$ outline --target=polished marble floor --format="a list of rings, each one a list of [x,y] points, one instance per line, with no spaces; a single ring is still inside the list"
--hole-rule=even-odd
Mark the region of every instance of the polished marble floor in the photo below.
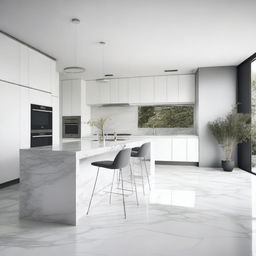
[[[18,185],[0,190],[0,256],[47,256],[66,255],[73,256],[77,255],[90,256],[154,256],[216,256],[256,256],[256,177],[240,170],[228,173],[215,169],[206,169],[194,167],[168,166],[156,166],[156,176],[152,179],[152,191],[144,197],[140,191],[140,207],[135,206],[134,195],[127,196],[127,219],[123,220],[122,203],[120,196],[114,196],[112,204],[108,205],[108,196],[103,196],[101,201],[93,206],[89,216],[85,216],[79,226],[67,226],[19,220],[18,215]]]

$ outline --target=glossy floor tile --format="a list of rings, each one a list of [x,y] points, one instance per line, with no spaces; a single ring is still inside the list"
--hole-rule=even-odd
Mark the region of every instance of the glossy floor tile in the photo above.
[[[62,255],[105,256],[126,255],[137,256],[145,255],[164,256],[211,256],[215,255],[226,256],[256,256],[256,177],[240,170],[236,170],[231,173],[226,173],[220,170],[192,167],[170,166],[156,166],[156,176],[151,179],[152,191],[143,197],[141,187],[139,192],[140,206],[136,206],[134,195],[127,196],[127,220],[123,219],[122,199],[118,196],[113,196],[112,205],[108,204],[108,194],[102,197],[101,202],[93,205],[89,216],[85,216],[78,227],[19,220],[18,215],[18,185],[0,190],[0,256],[51,256]]]

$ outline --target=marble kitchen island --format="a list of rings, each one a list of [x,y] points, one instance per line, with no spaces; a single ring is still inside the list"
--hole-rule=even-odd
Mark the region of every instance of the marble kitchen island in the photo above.
[[[50,146],[20,150],[20,218],[42,221],[74,225],[78,224],[81,217],[85,216],[91,192],[97,169],[91,165],[91,162],[103,160],[113,160],[115,156],[121,149],[139,146],[151,140],[147,139],[142,139],[136,138],[123,141],[107,141],[103,144],[91,139],[82,139],[78,141],[64,143],[54,146]],[[112,177],[112,171],[101,170],[100,178],[96,188],[101,189],[108,186]],[[151,158],[149,165],[151,175],[154,171],[154,162]]]

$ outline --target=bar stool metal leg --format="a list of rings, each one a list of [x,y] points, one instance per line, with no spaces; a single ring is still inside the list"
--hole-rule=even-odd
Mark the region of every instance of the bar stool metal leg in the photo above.
[[[110,196],[109,203],[111,204],[112,193],[114,180],[115,176],[115,171],[117,170],[114,169],[112,180],[111,188],[110,192]]]
[[[149,176],[147,168],[145,156],[144,158],[144,163],[147,177],[148,182],[149,190],[151,190],[150,181],[149,180]]]
[[[140,157],[139,159],[141,167],[141,176],[142,182],[143,194],[145,195],[144,181],[143,172],[143,170],[142,161]]]
[[[94,186],[92,192],[92,193],[89,204],[87,211],[87,216],[89,213],[89,212],[91,204],[95,189],[98,178],[100,168],[98,166],[98,168],[95,181]]]
[[[126,218],[126,210],[125,203],[124,194],[123,179],[122,169],[120,169],[120,176],[121,180],[122,190],[123,203],[124,215],[125,220]]]
[[[135,192],[136,197],[137,205],[139,205],[137,192],[137,188],[135,178],[133,174],[133,173],[132,169],[131,164],[129,164],[130,168],[132,183],[134,184]]]

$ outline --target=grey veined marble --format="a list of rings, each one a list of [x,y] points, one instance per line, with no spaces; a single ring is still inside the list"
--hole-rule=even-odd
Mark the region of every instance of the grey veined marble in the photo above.
[[[91,166],[91,162],[103,160],[113,160],[118,151],[126,147],[131,147],[139,146],[143,143],[149,141],[149,139],[137,139],[139,138],[118,142],[107,142],[103,144],[88,139],[84,139],[80,141],[64,143],[53,147],[45,147],[20,150],[20,218],[47,222],[51,222],[74,225],[78,224],[80,219],[85,215],[96,174],[98,168]],[[110,184],[112,176],[112,172],[102,171],[97,186],[103,188]],[[152,173],[154,169],[153,160],[150,164]],[[96,196],[95,200],[98,200]]]
[[[155,175],[151,177],[152,191],[143,196],[141,186],[139,186],[139,195],[140,205],[136,207],[133,195],[126,197],[127,203],[127,220],[123,219],[122,203],[119,196],[113,196],[112,205],[108,204],[108,195],[101,194],[101,200],[93,205],[90,215],[82,217],[78,226],[71,226],[22,220],[18,218],[19,185],[0,190],[0,256],[54,256],[58,255],[81,256],[111,256],[115,255],[132,256],[217,256],[256,256],[256,177],[237,169],[230,174],[217,169],[206,169],[194,167],[156,166]],[[36,184],[40,186],[40,178]]]

